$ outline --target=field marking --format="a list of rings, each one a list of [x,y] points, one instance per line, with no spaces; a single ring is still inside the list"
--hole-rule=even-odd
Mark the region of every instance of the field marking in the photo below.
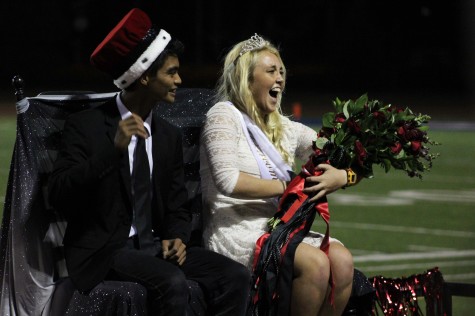
[[[349,205],[370,206],[391,206],[406,205],[410,205],[414,204],[414,200],[410,199],[403,200],[399,198],[384,197],[358,194],[345,194],[337,193],[339,194],[332,195],[329,199],[331,204]]]
[[[403,270],[422,269],[426,270],[430,267],[448,268],[449,267],[467,267],[465,266],[474,267],[475,265],[475,260],[468,260],[466,261],[440,262],[420,263],[398,264],[387,265],[369,266],[357,267],[357,269],[363,272],[376,271],[390,271]]]
[[[466,273],[464,274],[443,274],[444,279],[447,281],[452,281],[461,280],[465,281],[470,279],[474,279],[475,281],[475,273]]]
[[[353,259],[355,263],[372,262],[383,262],[401,260],[415,260],[426,259],[457,258],[470,257],[475,256],[475,249],[473,250],[451,250],[428,252],[402,253],[380,254],[375,254],[356,256]]]
[[[420,200],[429,201],[437,201],[452,202],[463,203],[461,202],[475,203],[475,190],[468,190],[464,191],[452,190],[400,190],[396,191],[390,191],[389,194],[392,197],[408,199]]]
[[[330,199],[331,203],[346,205],[375,206],[390,205],[411,205],[418,201],[432,201],[437,202],[439,201],[457,203],[475,203],[475,190],[467,190],[463,191],[457,190],[398,190],[394,191],[389,191],[387,196],[382,196],[358,194],[345,194],[339,193],[331,196]]]
[[[334,221],[336,222],[331,222],[331,226],[335,227],[344,228],[348,228],[366,230],[370,230],[390,232],[410,233],[417,234],[422,234],[426,235],[428,234],[438,236],[445,236],[467,238],[475,238],[475,232],[465,231],[446,230],[438,229],[431,229],[420,227],[413,227],[399,226],[379,224],[359,223],[348,222]]]

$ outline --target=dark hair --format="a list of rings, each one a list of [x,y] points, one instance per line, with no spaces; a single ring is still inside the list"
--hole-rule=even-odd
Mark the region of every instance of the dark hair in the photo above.
[[[179,57],[183,54],[184,50],[184,44],[180,40],[176,39],[172,39],[165,48],[155,60],[151,65],[141,76],[141,77],[136,80],[124,90],[133,90],[137,84],[140,78],[145,75],[154,74],[163,66],[168,56],[175,56]]]
[[[183,54],[184,50],[184,46],[182,42],[177,39],[172,39],[167,45],[165,48],[156,59],[145,73],[147,74],[152,73],[154,73],[160,69],[163,65],[168,56],[175,56],[179,57]]]

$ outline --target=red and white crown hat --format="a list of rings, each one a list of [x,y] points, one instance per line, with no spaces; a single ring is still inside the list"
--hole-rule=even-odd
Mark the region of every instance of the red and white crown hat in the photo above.
[[[147,14],[138,8],[134,8],[121,20],[97,47],[92,54],[90,58],[92,64],[99,69],[110,75],[114,78],[114,83],[118,88],[123,89],[127,87],[140,77],[151,65],[163,51],[171,39],[171,35],[162,29],[158,33],[153,26],[151,21]]]

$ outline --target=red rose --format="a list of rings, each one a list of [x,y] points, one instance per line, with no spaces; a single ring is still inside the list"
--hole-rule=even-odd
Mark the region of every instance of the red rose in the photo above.
[[[416,128],[412,128],[406,131],[406,139],[410,141],[419,141],[419,142],[423,140],[425,133]]]
[[[376,111],[372,113],[373,117],[375,118],[377,122],[381,124],[382,123],[386,121],[386,118],[383,112],[380,111]]]
[[[343,113],[338,113],[335,117],[335,122],[337,123],[341,123],[345,122],[346,119]]]
[[[352,118],[348,120],[348,126],[351,131],[356,134],[359,134],[361,132],[361,128],[359,124],[354,120],[356,119]]]
[[[414,153],[418,153],[421,147],[421,142],[419,141],[412,141],[411,144],[411,149]]]
[[[401,143],[397,141],[394,145],[390,147],[392,153],[396,154],[397,155],[401,151],[403,147]]]
[[[404,111],[404,108],[403,108],[399,106],[392,106],[388,108],[389,113],[390,112],[392,111],[396,113],[399,113]]]
[[[355,151],[359,165],[362,166],[365,159],[367,158],[367,154],[366,150],[363,145],[359,140],[356,140],[355,143]]]
[[[404,127],[405,126],[401,126],[397,128],[397,133],[401,138],[405,139],[405,135],[406,131]]]

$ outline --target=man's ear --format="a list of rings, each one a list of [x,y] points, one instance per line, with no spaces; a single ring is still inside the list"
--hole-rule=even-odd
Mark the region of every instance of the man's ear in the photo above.
[[[145,74],[141,76],[140,80],[139,80],[142,85],[147,86],[149,81],[149,76]]]

